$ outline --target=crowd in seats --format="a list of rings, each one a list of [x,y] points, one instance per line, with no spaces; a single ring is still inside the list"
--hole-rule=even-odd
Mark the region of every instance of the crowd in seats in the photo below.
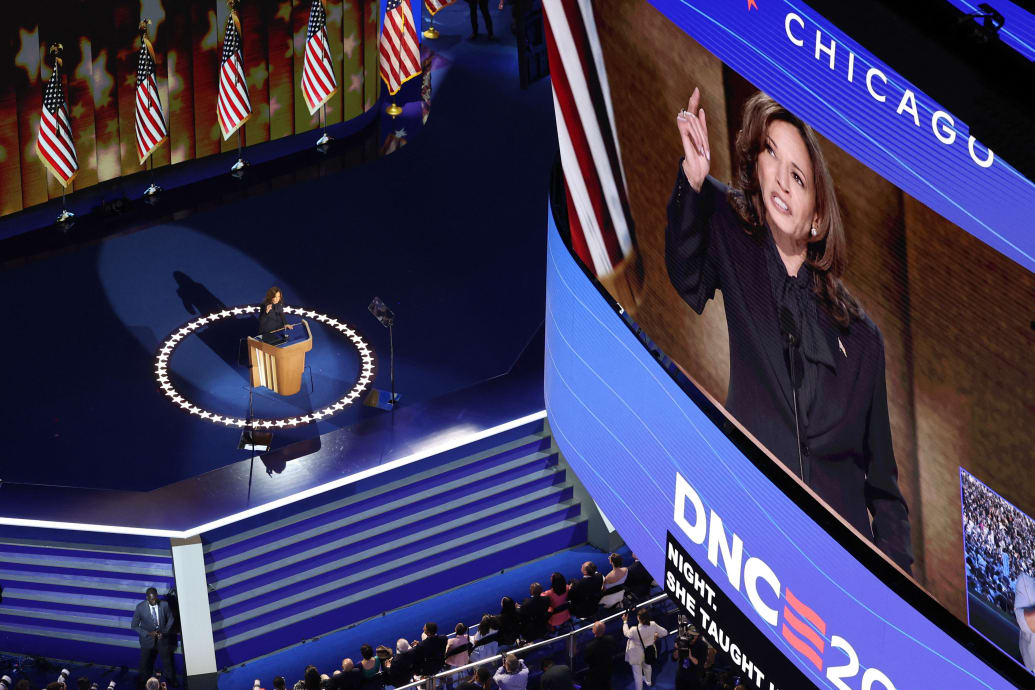
[[[577,687],[572,669],[547,657],[533,671],[520,656],[508,652],[526,644],[564,633],[595,618],[615,613],[649,597],[654,581],[637,559],[626,567],[620,554],[610,554],[611,570],[604,576],[590,560],[583,564],[579,576],[570,581],[561,573],[553,573],[545,590],[539,582],[530,583],[528,596],[519,603],[509,596],[502,597],[499,611],[483,615],[478,623],[470,628],[462,622],[456,624],[451,638],[441,634],[437,622],[426,622],[418,639],[398,638],[393,649],[362,644],[358,660],[344,658],[340,667],[331,674],[321,674],[313,665],[307,668],[302,678],[292,686],[293,690],[365,690],[384,687],[400,687],[420,679],[506,653],[503,663],[458,672],[449,679],[449,685],[457,689],[491,688],[500,690],[525,689],[531,675],[540,670],[539,687],[543,690],[568,690]],[[600,623],[587,647],[590,678],[610,677],[619,648]],[[273,686],[275,690],[288,687],[283,677],[276,677]],[[584,681],[583,688],[596,687]]]
[[[1035,520],[1022,512],[970,475],[964,473],[962,484],[967,581],[969,589],[1003,612],[1011,621],[1014,616],[1015,583],[1021,573],[1035,575]]]

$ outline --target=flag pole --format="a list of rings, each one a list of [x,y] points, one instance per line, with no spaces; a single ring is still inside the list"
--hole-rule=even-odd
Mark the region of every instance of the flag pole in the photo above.
[[[240,127],[237,131],[238,139],[238,161],[231,167],[231,172],[234,176],[239,177],[243,174],[243,170],[249,164],[243,158],[243,133]]]
[[[332,139],[328,134],[326,130],[326,102],[321,107],[320,115],[321,125],[323,131],[322,135],[318,140],[316,144],[316,148],[326,147]]]
[[[436,39],[440,37],[440,33],[434,26],[434,14],[429,13],[430,21],[429,19],[430,27],[421,33],[425,38],[430,39]]]
[[[55,221],[59,224],[63,224],[67,223],[74,218],[75,214],[66,208],[66,189],[64,185],[62,185],[62,210]]]
[[[156,184],[153,166],[153,154],[148,156],[148,162],[150,173],[150,186],[145,190],[144,195],[147,197],[152,197],[161,191],[162,191],[161,187]]]

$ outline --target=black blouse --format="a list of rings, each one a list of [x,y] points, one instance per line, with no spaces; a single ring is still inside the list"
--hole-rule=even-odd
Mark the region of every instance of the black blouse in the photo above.
[[[811,269],[804,265],[797,276],[788,276],[768,230],[750,235],[728,203],[726,187],[709,176],[698,193],[691,188],[680,168],[668,209],[666,260],[670,280],[681,297],[699,314],[718,289],[722,291],[730,342],[730,381],[725,408],[792,472],[798,474],[799,448],[792,405],[792,389],[780,319],[780,306],[790,310],[800,332],[804,376],[799,392],[802,480],[834,510],[908,572],[913,561],[907,507],[899,488],[888,413],[883,342],[879,329],[865,316],[843,329],[821,308],[811,290]]]
[[[260,334],[266,334],[284,327],[286,323],[283,310],[283,302],[279,302],[271,305],[272,307],[268,313],[266,309],[267,304],[263,304],[260,309],[259,322],[259,328]]]

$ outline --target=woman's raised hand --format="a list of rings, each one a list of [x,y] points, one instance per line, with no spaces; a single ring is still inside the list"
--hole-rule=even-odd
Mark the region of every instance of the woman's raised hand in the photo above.
[[[710,150],[708,140],[707,124],[704,109],[699,107],[700,99],[700,90],[696,86],[689,100],[687,109],[677,114],[676,122],[680,135],[684,152],[683,171],[688,181],[695,191],[699,192],[705,178],[708,174],[710,167]]]

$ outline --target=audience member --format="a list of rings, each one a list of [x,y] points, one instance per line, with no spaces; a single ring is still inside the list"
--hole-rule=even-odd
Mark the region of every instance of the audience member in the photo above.
[[[332,680],[332,686],[338,690],[359,690],[362,686],[362,673],[360,669],[356,668],[351,658],[345,658],[342,662],[340,672],[336,674]]]
[[[704,687],[704,674],[708,656],[708,645],[703,639],[695,626],[689,625],[687,637],[680,636],[676,641],[672,655],[673,660],[677,663],[676,672],[676,690],[695,690]]]
[[[427,622],[423,628],[422,639],[419,643],[413,643],[416,649],[416,656],[418,660],[418,669],[417,674],[424,676],[433,676],[442,669],[447,643],[446,637],[437,634],[437,624],[433,622]]]
[[[273,682],[273,686],[274,690],[286,690],[286,679],[282,676],[276,676]]]
[[[520,659],[513,654],[508,654],[503,665],[497,670],[493,677],[493,680],[499,690],[525,690],[527,686],[529,671],[523,660]]]
[[[596,564],[588,560],[581,567],[582,578],[573,582],[569,587],[568,594],[571,610],[571,614],[578,618],[590,618],[595,615],[602,594],[603,584],[603,577],[597,570]]]
[[[583,657],[588,667],[585,677],[584,687],[596,690],[612,690],[613,662],[618,650],[617,644],[613,637],[606,633],[606,625],[601,621],[596,621],[592,627],[594,638],[587,644],[583,653]]]
[[[456,668],[467,665],[469,662],[470,641],[467,633],[467,626],[461,622],[455,626],[455,634],[453,638],[448,641],[445,656],[445,662],[448,667]],[[457,675],[453,680],[460,680],[460,675]]]
[[[652,577],[636,556],[632,554],[633,562],[629,567],[627,577],[625,583],[627,593],[631,594],[636,602],[640,602],[646,599],[649,595],[653,581]]]
[[[361,687],[374,687],[378,685],[377,680],[381,677],[382,663],[380,658],[375,656],[373,648],[368,644],[361,645],[361,654],[362,658],[358,667],[362,678],[362,683]]]
[[[599,603],[603,608],[614,608],[622,603],[625,592],[625,583],[630,569],[623,567],[623,559],[618,553],[611,553],[608,559],[613,569],[603,578],[603,594]]]
[[[631,666],[633,677],[633,690],[641,690],[643,680],[649,687],[652,682],[652,661],[648,658],[652,650],[656,661],[656,641],[668,634],[665,629],[651,621],[650,615],[646,608],[641,608],[637,614],[638,623],[630,627],[628,620],[628,613],[622,615],[623,633],[627,640],[625,659]]]
[[[551,615],[548,622],[551,630],[555,630],[570,619],[570,613],[568,609],[568,586],[564,577],[561,573],[556,572],[551,575],[551,588],[542,595],[547,598],[550,605],[550,611]]]
[[[417,649],[411,646],[403,637],[396,642],[396,653],[388,663],[388,676],[390,684],[397,687],[411,683],[420,661]]]
[[[76,681],[76,685],[79,690],[90,690],[91,682],[88,678],[84,677],[79,677]]]
[[[480,623],[471,637],[471,641],[474,647],[470,654],[470,661],[478,661],[498,655],[498,629],[494,626],[499,625],[493,616],[487,614],[482,616]]]
[[[512,646],[516,643],[519,633],[519,624],[517,608],[514,600],[509,597],[503,597],[501,601],[501,610],[498,618],[499,624],[498,641],[500,645],[504,645],[508,647]]]
[[[310,664],[305,670],[303,681],[305,690],[320,690],[320,675],[316,667]]]
[[[467,681],[458,686],[456,690],[490,690],[492,687],[492,675],[488,668],[480,667],[469,677]]]
[[[549,629],[549,609],[550,603],[548,599],[542,596],[543,590],[539,582],[535,582],[530,585],[530,596],[521,603],[519,613],[521,632],[522,637],[528,642],[536,641],[545,637]]]
[[[548,657],[541,662],[542,674],[540,678],[540,690],[575,690],[574,681],[571,669],[567,665],[561,664],[556,664],[553,659]]]
[[[145,686],[145,690],[159,690],[161,683],[157,677],[151,677],[146,680]]]

